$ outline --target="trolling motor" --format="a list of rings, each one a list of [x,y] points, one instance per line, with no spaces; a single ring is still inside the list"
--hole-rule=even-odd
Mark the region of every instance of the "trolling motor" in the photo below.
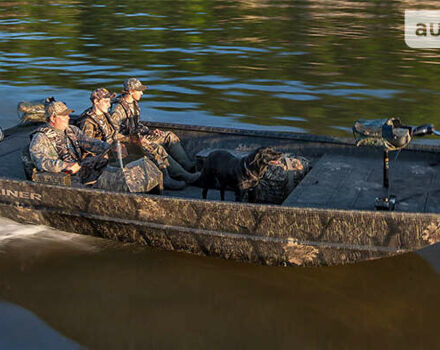
[[[353,133],[356,140],[356,146],[380,146],[384,148],[383,157],[383,186],[386,191],[386,196],[375,198],[375,206],[376,210],[383,210],[390,211],[394,210],[397,196],[390,194],[389,161],[389,151],[398,151],[394,160],[396,160],[401,150],[406,147],[414,136],[422,136],[434,134],[440,137],[440,132],[435,130],[432,124],[425,124],[418,127],[402,125],[399,118],[391,118],[389,119],[367,120],[359,120],[354,123],[353,128]]]

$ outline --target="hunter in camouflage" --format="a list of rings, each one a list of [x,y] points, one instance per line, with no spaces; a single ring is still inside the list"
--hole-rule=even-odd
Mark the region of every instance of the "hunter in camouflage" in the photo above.
[[[37,170],[41,172],[58,173],[65,172],[73,174],[79,177],[81,182],[85,184],[89,184],[95,182],[104,169],[108,162],[103,155],[110,149],[110,145],[106,142],[94,139],[84,134],[79,128],[69,125],[70,114],[74,111],[68,108],[63,102],[58,101],[54,101],[46,106],[46,112],[47,124],[39,128],[31,135],[32,139],[29,148],[30,156]],[[87,153],[98,154],[95,156],[91,156],[83,157]]]
[[[111,117],[108,111],[110,107],[111,101],[116,95],[115,93],[110,93],[106,88],[98,88],[91,93],[90,99],[92,103],[92,106],[83,112],[80,117],[80,128],[87,136],[104,141],[111,144],[117,139],[118,131],[117,126],[113,124]]]
[[[164,184],[166,188],[173,189],[180,189],[184,187],[186,183],[194,183],[199,177],[201,173],[190,173],[194,168],[195,163],[191,161],[182,146],[178,137],[172,131],[164,132],[157,129],[151,130],[140,122],[140,108],[138,102],[141,98],[146,87],[137,78],[130,78],[124,81],[124,88],[123,93],[118,99],[117,103],[113,106],[112,117],[113,123],[119,127],[119,132],[123,135],[129,137],[139,144],[143,150],[147,155],[153,154],[155,163],[164,171]],[[181,179],[185,181],[176,181],[171,178]]]

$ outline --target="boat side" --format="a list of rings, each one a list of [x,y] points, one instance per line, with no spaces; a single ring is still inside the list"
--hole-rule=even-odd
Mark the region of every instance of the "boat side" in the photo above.
[[[347,263],[393,255],[421,248],[440,241],[440,215],[431,214],[330,210],[274,206],[175,198],[142,194],[129,194],[96,190],[69,188],[0,178],[0,215],[22,222],[47,225],[59,229],[127,242],[134,242],[153,247],[202,255],[207,255],[240,261],[274,265],[290,265],[311,266]]]

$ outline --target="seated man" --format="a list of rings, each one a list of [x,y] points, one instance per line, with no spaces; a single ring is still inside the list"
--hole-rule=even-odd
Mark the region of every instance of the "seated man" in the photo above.
[[[189,173],[194,167],[195,163],[191,161],[182,146],[179,138],[171,131],[164,132],[157,129],[151,130],[140,122],[140,108],[138,102],[141,98],[146,87],[136,78],[130,78],[124,81],[124,90],[118,101],[113,107],[112,118],[113,123],[119,126],[119,133],[125,136],[137,139],[145,153],[152,153],[155,158],[166,158],[168,165],[167,169],[172,177],[181,178],[187,183],[194,183],[199,177],[201,173]]]
[[[47,124],[37,129],[32,135],[32,139],[29,148],[30,157],[38,171],[57,173],[66,172],[77,175],[83,184],[93,184],[101,174],[108,162],[107,158],[100,156],[110,148],[109,143],[94,139],[84,134],[79,128],[69,125],[70,114],[74,111],[70,109],[62,102],[58,101],[54,101],[47,105],[45,111],[47,120]],[[91,152],[98,155],[93,157],[89,156],[84,159],[83,155],[86,152]]]
[[[115,94],[111,94],[106,88],[99,88],[92,92],[90,99],[92,103],[92,106],[82,113],[80,119],[80,127],[85,135],[101,140],[111,144],[116,141],[128,143],[132,141],[132,138],[119,133],[119,125],[113,121],[108,111],[111,99],[115,97]],[[170,189],[181,189],[185,187],[185,182],[173,180],[169,175],[167,168],[169,164],[167,160],[167,154],[150,150],[143,147],[143,150],[147,157],[150,158],[163,173],[163,180],[165,188]]]
[[[90,99],[92,103],[92,106],[83,112],[80,117],[80,129],[88,136],[112,144],[117,139],[118,131],[118,127],[114,125],[108,112],[111,104],[111,99],[115,97],[115,93],[110,93],[106,88],[98,88],[92,92]]]

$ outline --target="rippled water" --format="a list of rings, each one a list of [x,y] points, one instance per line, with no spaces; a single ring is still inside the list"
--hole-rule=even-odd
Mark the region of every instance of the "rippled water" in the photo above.
[[[32,226],[19,225],[1,218],[0,223],[10,233],[0,243],[0,298],[8,302],[0,302],[0,323],[9,325],[0,329],[0,346],[6,343],[19,350],[21,344],[45,344],[47,349],[53,343],[65,342],[67,348],[76,348],[77,344],[93,349],[184,348],[400,348],[438,348],[440,341],[437,330],[437,321],[440,308],[438,297],[440,286],[440,246],[431,247],[417,254],[408,254],[394,258],[328,268],[285,268],[267,267],[161,251]],[[16,237],[10,238],[15,229]]]
[[[397,116],[409,124],[437,122],[440,109],[438,81],[440,70],[439,50],[413,50],[405,45],[403,31],[404,9],[438,9],[438,1],[222,0],[138,1],[40,0],[36,1],[0,1],[0,127],[9,127],[17,123],[16,106],[19,101],[39,99],[52,95],[66,102],[79,112],[88,107],[90,90],[102,86],[120,92],[124,78],[136,76],[150,87],[141,103],[143,119],[192,124],[285,130],[349,137],[354,119]],[[20,225],[0,218],[0,347],[15,348],[38,346],[46,348],[227,348],[437,348],[440,344],[436,321],[440,310],[440,251],[438,245],[416,254],[340,267],[313,269],[278,269],[158,251],[50,230],[44,227]]]
[[[410,124],[434,120],[439,111],[437,76],[440,72],[438,50],[415,50],[407,47],[403,39],[403,11],[408,8],[435,8],[437,1],[300,1],[280,0],[275,2],[263,0],[169,1],[77,1],[34,1],[0,2],[0,96],[4,102],[2,123],[9,124],[15,119],[15,106],[18,101],[54,95],[81,111],[87,107],[90,90],[102,85],[120,92],[122,81],[129,76],[137,76],[150,87],[142,103],[143,118],[181,123],[279,129],[320,134],[349,136],[353,119],[367,117],[398,116]]]

